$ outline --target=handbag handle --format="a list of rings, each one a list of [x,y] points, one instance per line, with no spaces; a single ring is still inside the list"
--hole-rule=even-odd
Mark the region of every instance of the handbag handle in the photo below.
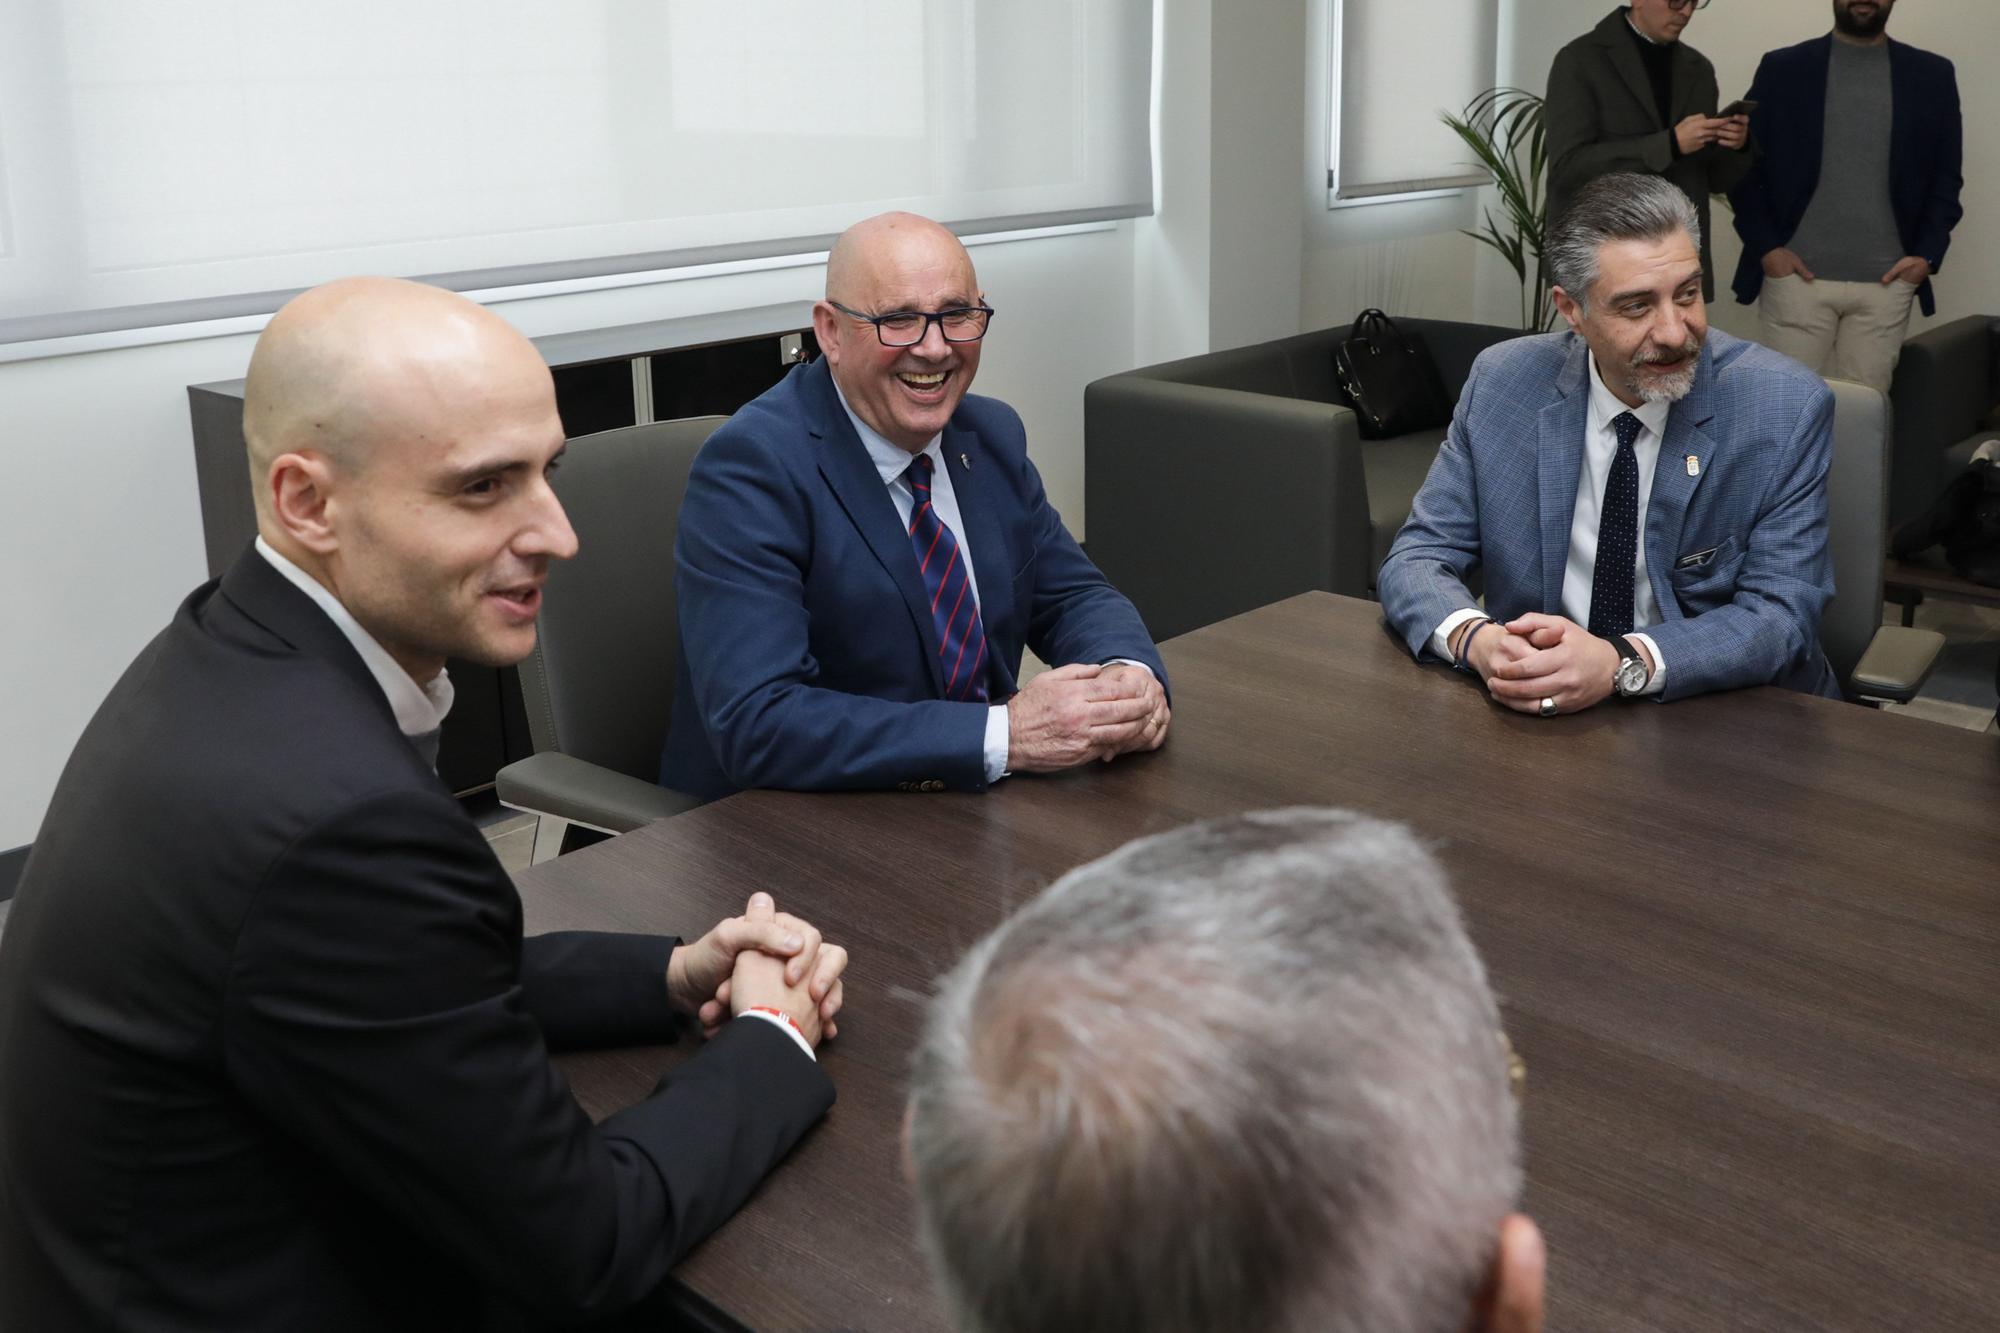
[[[1379,355],[1384,344],[1404,345],[1407,341],[1390,317],[1380,308],[1366,308],[1358,315],[1350,329],[1350,340],[1365,340],[1372,354]]]

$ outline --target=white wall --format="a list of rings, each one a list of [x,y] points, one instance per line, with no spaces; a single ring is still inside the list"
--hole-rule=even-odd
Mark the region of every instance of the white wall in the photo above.
[[[185,385],[242,375],[254,336],[242,335],[0,364],[0,445],[9,468],[0,492],[0,699],[0,851],[32,841],[63,763],[90,714],[139,648],[168,621],[181,598],[206,577]],[[998,314],[983,358],[978,390],[1013,402],[1028,424],[1031,448],[1054,502],[1082,532],[1082,384],[1133,364],[1133,227],[977,246],[973,258]],[[823,283],[824,269],[814,266],[503,303],[496,307],[530,336],[772,306],[791,308],[800,324]]]
[[[1956,66],[1965,124],[1964,214],[1937,280],[1938,315],[1932,320],[1916,315],[1911,333],[1966,315],[2000,313],[2000,211],[2000,92],[1992,75],[2000,66],[2000,7],[1991,0],[1904,0],[1889,22],[1890,36],[1950,57]],[[1764,52],[1821,35],[1832,28],[1829,0],[1723,0],[1696,14],[1682,38],[1714,62],[1723,101],[1743,95]],[[1601,19],[1609,7],[1604,0],[1512,0],[1516,12],[1511,42],[1502,47],[1507,80],[1541,93],[1556,49]],[[1741,250],[1723,200],[1714,207],[1718,300],[1710,315],[1716,326],[1749,337],[1756,333],[1755,307],[1740,306],[1728,291]]]

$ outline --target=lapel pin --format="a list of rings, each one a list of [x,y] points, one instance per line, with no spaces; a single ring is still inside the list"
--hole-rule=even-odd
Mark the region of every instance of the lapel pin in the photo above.
[[[962,468],[969,469],[969,459],[966,453],[962,452],[959,455]]]
[[[1690,454],[1685,457],[1686,474],[1691,477],[1698,477],[1700,473],[1700,462],[1697,455]]]

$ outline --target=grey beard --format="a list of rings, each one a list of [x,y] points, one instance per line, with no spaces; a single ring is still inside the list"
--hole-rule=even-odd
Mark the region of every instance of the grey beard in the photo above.
[[[1643,401],[1651,403],[1659,402],[1672,403],[1683,399],[1693,389],[1697,365],[1691,362],[1688,366],[1667,376],[1642,379],[1635,373],[1634,388]]]

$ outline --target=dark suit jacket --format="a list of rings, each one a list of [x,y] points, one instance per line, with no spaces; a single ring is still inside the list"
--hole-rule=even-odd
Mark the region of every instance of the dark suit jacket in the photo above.
[[[1733,284],[1739,303],[1755,302],[1764,279],[1761,257],[1791,240],[1817,188],[1823,150],[1824,113],[1833,38],[1829,35],[1763,55],[1748,96],[1759,103],[1750,120],[1758,151],[1755,165],[1730,192],[1735,228],[1745,244]],[[1893,111],[1890,152],[1889,199],[1905,254],[1925,258],[1933,270],[1940,268],[1953,228],[1961,216],[1962,121],[1954,68],[1947,58],[1892,40],[1889,46]],[[1928,278],[1917,290],[1923,314],[1935,314],[1934,290]]]
[[[1552,226],[1584,185],[1598,176],[1625,171],[1662,175],[1680,187],[1696,205],[1700,226],[1705,299],[1714,299],[1709,196],[1734,184],[1749,167],[1750,153],[1711,145],[1685,157],[1673,157],[1673,126],[1695,112],[1713,116],[1718,108],[1717,82],[1712,63],[1684,42],[1673,43],[1670,119],[1663,126],[1647,74],[1627,23],[1628,8],[1621,5],[1586,34],[1561,48],[1549,73],[1544,111],[1549,172],[1546,216]]]
[[[1818,622],[1834,588],[1828,542],[1827,473],[1831,458],[1832,394],[1817,375],[1763,347],[1712,330],[1700,358],[1693,390],[1671,409],[1654,471],[1643,536],[1648,576],[1662,620],[1647,629],[1667,666],[1664,699],[1764,683],[1836,697],[1839,687],[1818,643]],[[1419,658],[1436,629],[1452,612],[1477,606],[1465,582],[1474,569],[1483,570],[1485,612],[1504,622],[1530,612],[1563,615],[1561,596],[1584,451],[1589,405],[1588,348],[1580,336],[1567,332],[1504,341],[1481,353],[1461,394],[1447,438],[1376,580],[1386,620]],[[1698,460],[1695,476],[1684,467],[1689,454]]]
[[[7,1330],[445,1329],[613,1314],[646,1296],[681,1254],[721,1222],[833,1100],[826,1075],[769,1023],[733,1023],[640,1103],[593,1126],[548,1058],[551,1047],[661,1041],[672,1032],[663,978],[672,938],[573,934],[523,939],[519,898],[477,830],[398,730],[382,691],[332,621],[252,550],[220,580],[196,591],[122,678],[80,739],[34,845],[0,949],[0,1323]]]
[[[945,700],[937,631],[908,535],[882,481],[839,401],[824,360],[796,369],[712,434],[695,461],[682,508],[676,546],[681,662],[661,782],[704,798],[742,787],[980,789],[986,785],[983,746],[988,704]],[[988,648],[990,698],[999,703],[1014,692],[1024,643],[1050,664],[1126,659],[1147,663],[1164,685],[1165,669],[1139,615],[1081,552],[1046,497],[1016,412],[995,400],[968,395],[944,430],[942,451],[967,532]]]

